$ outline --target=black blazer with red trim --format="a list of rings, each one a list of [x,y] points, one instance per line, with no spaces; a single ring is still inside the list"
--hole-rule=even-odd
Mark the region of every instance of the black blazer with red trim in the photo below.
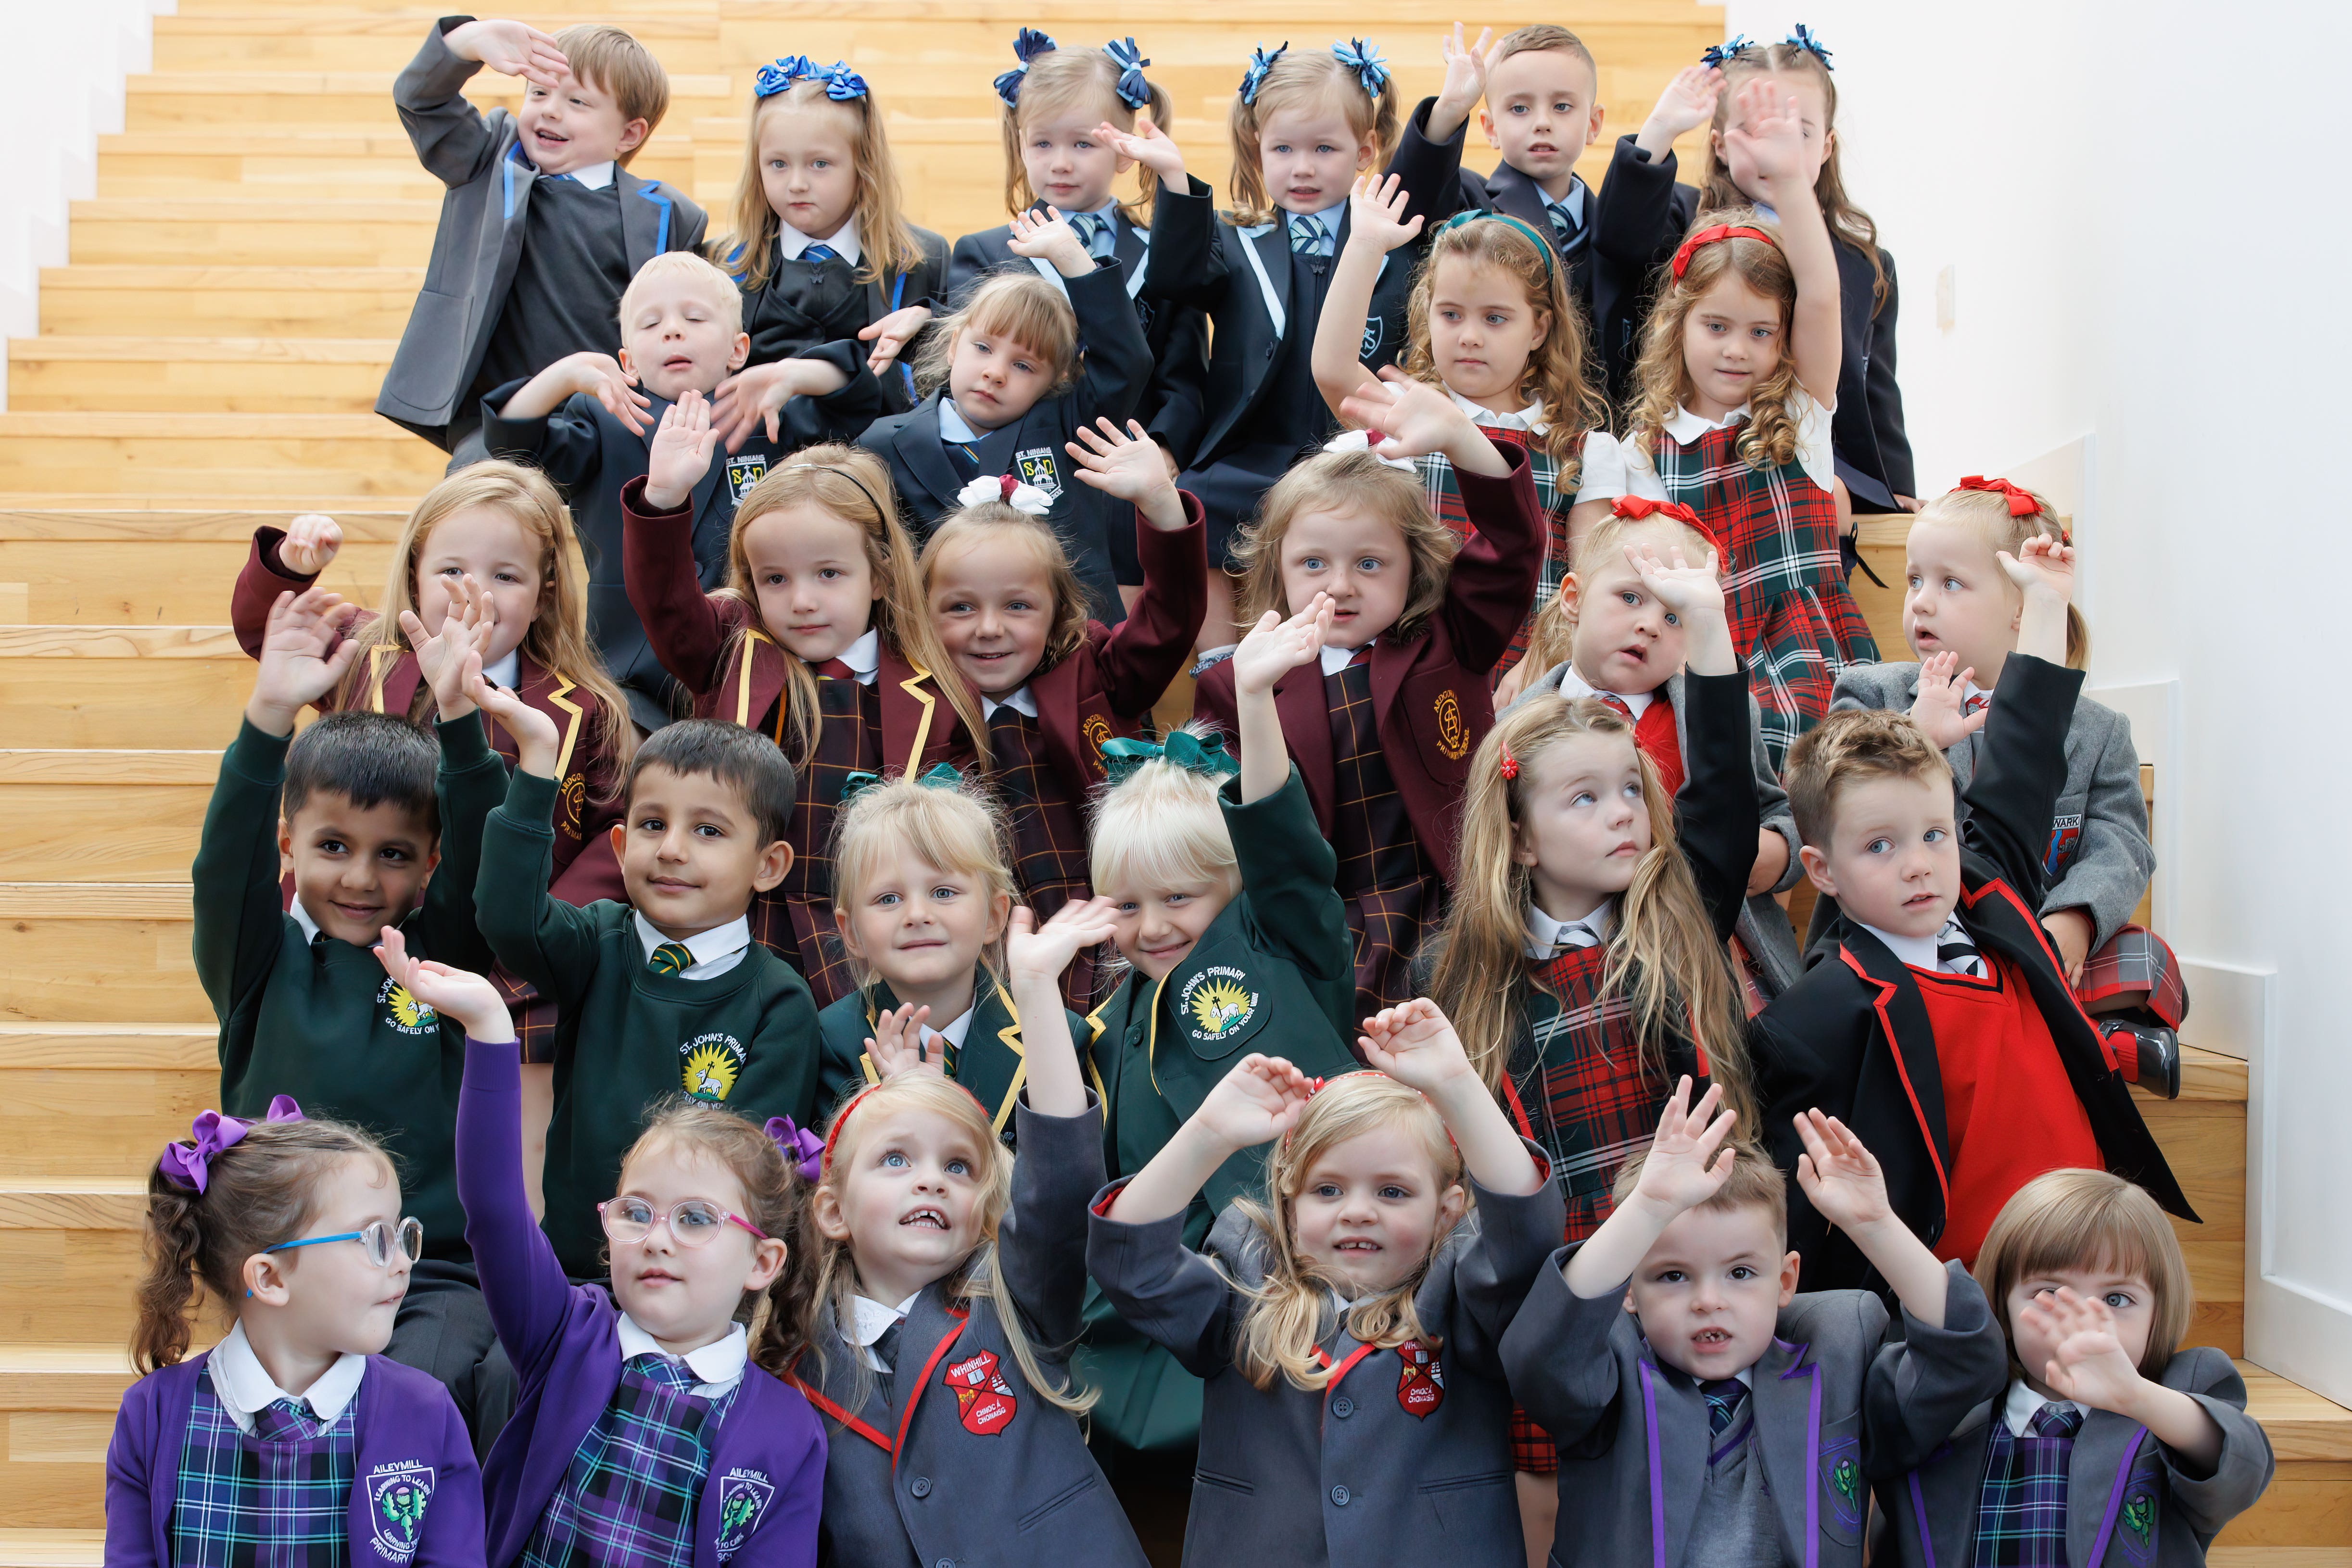
[[[1807,972],[1752,1022],[1750,1049],[1766,1140],[1777,1163],[1791,1173],[1801,1149],[1790,1119],[1815,1106],[1843,1120],[1878,1157],[1895,1211],[1931,1247],[1945,1229],[1948,1152],[1936,1037],[1908,967],[1868,931],[1842,914],[1807,953]],[[2064,770],[2064,741],[2084,675],[2020,654],[2007,659],[1960,829],[1962,889],[1957,913],[1979,948],[2016,966],[2039,1007],[2110,1171],[2143,1185],[2170,1214],[2196,1220],[2105,1044],[2078,1004],[2033,912],[2043,895],[2041,851]],[[1803,1289],[1878,1286],[1879,1282],[1851,1241],[1820,1218],[1792,1182],[1790,1193],[1790,1245],[1804,1257]]]

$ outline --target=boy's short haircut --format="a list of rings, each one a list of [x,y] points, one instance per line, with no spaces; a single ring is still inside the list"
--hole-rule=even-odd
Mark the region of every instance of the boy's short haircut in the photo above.
[[[762,847],[785,838],[795,802],[797,782],[793,766],[773,742],[756,731],[716,720],[690,719],[666,725],[639,745],[622,783],[623,799],[633,802],[635,784],[646,769],[657,766],[679,776],[709,775],[733,788],[755,821]]]
[[[1797,740],[1787,756],[1784,781],[1801,839],[1806,846],[1826,849],[1833,834],[1838,793],[1854,784],[1896,777],[1951,782],[1949,763],[1906,714],[1865,709],[1833,712]]]
[[[1597,79],[1597,65],[1588,47],[1575,35],[1565,27],[1551,24],[1535,24],[1517,28],[1503,36],[1496,47],[1493,61],[1497,63],[1518,53],[1558,50],[1570,53],[1580,58]]]
[[[616,318],[625,344],[641,288],[656,280],[676,275],[690,278],[703,284],[712,303],[717,307],[730,339],[742,331],[742,294],[733,279],[715,265],[691,250],[673,250],[653,256],[635,273],[618,302]]]
[[[607,24],[583,24],[564,28],[555,36],[556,44],[567,58],[572,77],[612,96],[625,123],[640,118],[647,123],[646,141],[658,126],[668,106],[669,86],[665,69],[649,50],[625,29]],[[641,140],[637,148],[619,155],[617,162],[625,166],[645,143]]]
[[[386,803],[426,823],[436,839],[439,832],[436,787],[439,745],[435,734],[396,715],[367,711],[338,711],[322,716],[295,738],[287,752],[280,813],[289,822],[316,793],[340,795],[362,811]]]
[[[1769,1215],[1780,1251],[1786,1251],[1788,1230],[1787,1177],[1760,1146],[1736,1141],[1727,1141],[1717,1159],[1737,1156],[1727,1178],[1718,1190],[1695,1207],[1725,1213],[1746,1208],[1764,1209]],[[1622,1205],[1633,1195],[1646,1159],[1646,1150],[1626,1162],[1612,1185],[1612,1203]]]

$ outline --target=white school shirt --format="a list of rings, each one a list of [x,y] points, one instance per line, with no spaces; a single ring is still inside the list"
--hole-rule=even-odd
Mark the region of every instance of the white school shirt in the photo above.
[[[873,1371],[889,1373],[895,1369],[885,1365],[871,1347],[893,1326],[905,1320],[920,1295],[919,1290],[893,1307],[861,1295],[854,1296],[852,1301],[852,1322],[843,1330],[845,1338],[857,1349],[866,1366]]]
[[[1351,663],[1358,653],[1367,651],[1376,647],[1379,639],[1376,636],[1358,648],[1345,648],[1328,645],[1319,649],[1319,663],[1321,673],[1327,677],[1339,672]]]
[[[1791,392],[1786,409],[1797,424],[1797,460],[1802,471],[1824,490],[1832,489],[1835,477],[1832,437],[1833,407],[1821,404],[1801,387]],[[1749,406],[1744,404],[1719,421],[1710,421],[1680,405],[1665,426],[1665,433],[1682,446],[1690,444],[1709,430],[1727,427],[1749,416]]]
[[[280,1388],[257,1357],[239,1322],[210,1355],[207,1364],[215,1396],[242,1433],[254,1433],[257,1413],[282,1399],[306,1404],[316,1420],[333,1422],[356,1395],[366,1369],[366,1356],[344,1352],[300,1395]]]
[[[1039,716],[1036,702],[1029,686],[1025,684],[1002,698],[991,698],[982,693],[981,698],[983,708],[983,722],[992,721],[995,711],[1002,707],[1008,707],[1035,721]]]
[[[1576,670],[1570,662],[1562,668],[1559,689],[1561,697],[1571,700],[1581,697],[1612,698],[1625,704],[1637,721],[1655,698],[1654,691],[1633,693],[1605,692],[1590,685]]]
[[[572,178],[590,190],[602,190],[612,184],[615,176],[616,164],[614,161],[608,160],[602,163],[559,174],[551,175],[542,173],[541,177],[550,179]]]
[[[859,263],[861,258],[855,218],[852,217],[832,235],[820,238],[809,236],[779,220],[778,242],[780,253],[784,259],[798,259],[810,246],[822,243],[832,248],[835,254],[854,267]]]
[[[748,1334],[743,1323],[731,1323],[727,1336],[679,1357],[670,1356],[646,1331],[624,1311],[616,1324],[619,1351],[624,1362],[640,1354],[652,1354],[684,1362],[698,1381],[689,1392],[695,1396],[712,1400],[730,1392],[741,1383],[748,1364]]]
[[[1948,940],[1962,942],[1976,951],[1978,946],[1954,914],[1949,916],[1937,932],[1926,937],[1902,936],[1857,921],[1859,924],[1886,945],[1890,952],[1907,966],[1930,973],[1971,974],[1958,963],[1940,960],[1937,949]],[[1983,955],[1980,960],[1990,974],[1991,958]]]
[[[877,679],[878,669],[878,629],[870,629],[835,656],[850,669],[857,683],[871,687]]]
[[[1612,934],[1618,900],[1612,896],[1582,920],[1563,921],[1556,919],[1530,901],[1525,910],[1526,939],[1524,952],[1528,958],[1548,962],[1561,953],[1567,947],[1605,946]]]
[[[682,980],[696,981],[716,978],[740,965],[752,942],[747,916],[677,942],[689,952],[694,961],[676,973]],[[663,936],[641,913],[633,911],[633,922],[648,963],[656,948],[674,940]]]
[[[2021,1379],[2011,1381],[2003,1404],[2001,1418],[2008,1426],[2013,1437],[2021,1438],[2027,1436],[2033,1417],[2046,1403],[2063,1411],[2080,1411],[2084,1408],[2078,1402],[2068,1400],[2046,1400]]]

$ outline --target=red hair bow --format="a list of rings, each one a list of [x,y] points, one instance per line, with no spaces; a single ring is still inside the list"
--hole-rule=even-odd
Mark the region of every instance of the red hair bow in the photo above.
[[[1956,489],[1998,493],[2007,497],[2009,513],[2013,517],[2035,516],[2042,509],[2040,502],[2029,492],[2002,479],[1971,476],[1958,480]]]
[[[1612,501],[1612,516],[1636,521],[1654,516],[1663,516],[1683,523],[1703,535],[1721,556],[1725,553],[1720,535],[1688,504],[1657,500],[1635,495],[1620,495]]]
[[[1706,245],[1736,238],[1748,238],[1777,246],[1777,241],[1772,235],[1751,226],[1713,225],[1692,235],[1675,252],[1671,266],[1672,276],[1678,280],[1682,279],[1696,250]]]
[[[1519,762],[1506,744],[1501,747],[1502,753],[1499,764],[1499,774],[1507,781],[1517,778],[1520,773]]]

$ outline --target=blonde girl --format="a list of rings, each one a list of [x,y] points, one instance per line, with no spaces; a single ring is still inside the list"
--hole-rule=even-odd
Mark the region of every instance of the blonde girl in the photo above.
[[[1007,987],[1004,942],[1017,891],[1007,859],[1008,828],[984,788],[942,765],[918,778],[854,775],[850,798],[837,816],[833,848],[835,913],[846,962],[856,988],[821,1012],[820,1102],[830,1105],[912,1063],[937,1066],[989,1108],[992,1131],[1009,1144],[1015,1135],[1013,1107],[1026,1079],[1020,1014]],[[1084,1021],[1065,1016],[1075,1036]]]
[[[2150,1563],[2201,1564],[2216,1533],[2257,1502],[2276,1469],[2268,1436],[2246,1410],[2247,1387],[2225,1352],[2182,1345],[2194,1309],[2189,1268],[2172,1225],[2147,1192],[2105,1171],[2066,1168],[2035,1177],[2005,1203],[1979,1251],[1973,1272],[2002,1325],[2010,1346],[2010,1382],[2003,1396],[1976,1409],[1919,1469],[1879,1483],[1879,1504],[1890,1524],[1889,1562],[1907,1565],[1974,1561],[1982,1536],[1997,1530],[2019,1561],[2074,1561],[2096,1568]],[[2031,1477],[2034,1507],[2019,1508],[2020,1480]]]
[[[1358,38],[1322,50],[1256,49],[1230,112],[1233,208],[1219,215],[1208,187],[1187,174],[1181,152],[1161,126],[1147,122],[1132,134],[1100,127],[1113,146],[1156,175],[1155,258],[1140,295],[1156,306],[1203,310],[1213,325],[1202,430],[1188,448],[1176,451],[1184,488],[1201,496],[1209,520],[1211,564],[1233,568],[1235,535],[1302,447],[1321,443],[1333,426],[1316,392],[1311,359],[1324,286],[1348,235],[1348,198],[1354,179],[1385,163],[1399,136],[1398,96],[1386,65],[1373,47]],[[1365,321],[1349,324],[1372,365],[1392,364],[1402,349],[1410,269],[1392,267],[1381,277]],[[1210,617],[1201,635],[1203,650],[1230,646],[1237,636],[1229,585],[1213,576]]]
[[[834,1116],[806,1211],[811,1241],[792,1314],[766,1360],[805,1390],[829,1426],[822,1546],[828,1562],[966,1561],[1142,1564],[1145,1560],[1115,1496],[1087,1452],[1080,1418],[1094,1404],[1068,1367],[1087,1284],[1080,1246],[1087,1204],[1104,1180],[1102,1123],[1058,1003],[1058,976],[1077,952],[1108,934],[1098,906],[1076,903],[1041,925],[1019,910],[1007,941],[1009,990],[1026,1020],[1026,1086],[1014,1100],[1019,1160],[999,1141],[990,1109],[910,1049],[893,1075],[856,1090]]]
[[[1204,1381],[1202,1455],[1186,1546],[1187,1562],[1435,1562],[1518,1568],[1525,1552],[1506,1470],[1509,1399],[1501,1371],[1501,1336],[1555,1247],[1561,1204],[1547,1163],[1511,1129],[1439,1008],[1418,999],[1368,1019],[1358,1047],[1378,1070],[1316,1079],[1288,1061],[1254,1052],[1241,1059],[1144,1171],[1097,1202],[1087,1260],[1108,1300]],[[1227,1207],[1201,1247],[1188,1247],[1182,1219],[1203,1183],[1231,1158],[1272,1142],[1259,1195]]]
[[[841,444],[806,447],[757,482],[739,504],[730,539],[727,585],[705,595],[691,551],[691,491],[713,458],[715,437],[708,407],[691,396],[666,413],[649,454],[647,477],[623,489],[625,569],[629,596],[657,658],[694,696],[694,715],[738,723],[770,735],[794,763],[798,795],[788,837],[794,858],[782,883],[753,902],[754,938],[796,963],[821,1009],[854,989],[835,940],[830,854],[835,814],[849,774],[968,763],[982,726],[978,704],[961,681],[943,674],[946,659],[922,606],[919,573],[883,467],[869,455]]]
[[[882,111],[863,78],[841,61],[823,67],[805,56],[791,56],[761,68],[755,78],[742,169],[731,205],[732,231],[709,243],[709,257],[734,276],[744,295],[743,327],[752,342],[748,366],[719,386],[713,407],[727,450],[735,452],[794,395],[835,389],[804,384],[802,363],[833,345],[825,359],[859,367],[859,378],[828,404],[845,409],[856,403],[880,414],[911,407],[915,395],[902,355],[946,298],[947,241],[908,222]],[[855,427],[825,431],[829,439],[849,439]]]
[[[1777,220],[1746,207],[1705,214],[1677,249],[1645,327],[1625,446],[1653,472],[1635,475],[1636,488],[1691,507],[1725,544],[1737,568],[1730,585],[1732,631],[1762,713],[1767,750],[1777,771],[1791,742],[1825,714],[1834,677],[1847,664],[1874,661],[1877,648],[1845,585],[1841,560],[1829,427],[1841,357],[1838,274],[1827,227],[1806,175],[1802,124],[1795,100],[1778,98],[1767,79],[1742,87],[1727,140],[1756,171]]]
[[[106,1459],[107,1553],[112,1561],[186,1563],[225,1560],[225,1543],[257,1542],[321,1561],[354,1561],[361,1542],[423,1565],[482,1562],[483,1496],[470,1437],[448,1392],[429,1374],[383,1358],[423,1233],[401,1214],[401,1184],[384,1150],[362,1131],[337,1122],[307,1121],[290,1098],[278,1096],[265,1120],[247,1122],[208,1110],[194,1118],[189,1141],[170,1143],[148,1178],[145,1272],[140,1282],[131,1362],[142,1375],[123,1398]],[[229,1323],[226,1338],[190,1359],[192,1309],[201,1302]],[[416,1473],[422,1485],[355,1481]]]
[[[1523,446],[1547,528],[1535,603],[1496,668],[1497,678],[1515,668],[1526,653],[1535,616],[1553,598],[1569,570],[1574,538],[1626,489],[1623,456],[1606,428],[1606,403],[1590,377],[1582,311],[1570,299],[1565,265],[1531,226],[1509,216],[1471,210],[1441,224],[1427,243],[1410,298],[1403,370],[1410,377],[1444,391],[1489,439]],[[1334,273],[1315,343],[1315,379],[1334,414],[1373,376],[1360,360],[1360,338],[1346,327],[1358,300],[1368,305],[1379,268],[1422,231],[1419,217],[1404,218],[1407,195],[1389,181],[1360,180],[1350,203],[1350,236]],[[1440,453],[1413,458],[1436,516],[1465,542],[1471,530],[1451,463]],[[1353,450],[1370,444],[1370,431],[1338,436],[1326,450]]]
[[[1286,676],[1277,698],[1283,735],[1319,826],[1339,853],[1339,881],[1354,942],[1357,994],[1351,1016],[1360,1018],[1414,994],[1407,971],[1413,953],[1443,916],[1446,884],[1455,876],[1454,826],[1470,752],[1493,721],[1490,673],[1525,622],[1538,575],[1540,527],[1528,447],[1489,438],[1448,395],[1391,368],[1342,402],[1350,421],[1384,434],[1374,449],[1318,455],[1301,462],[1275,485],[1238,552],[1246,615],[1286,616],[1326,594],[1334,607],[1317,668]],[[1472,533],[1465,544],[1433,514],[1421,477],[1382,461],[1443,453],[1449,461]],[[1234,669],[1221,662],[1201,673],[1195,713],[1234,733]]]

